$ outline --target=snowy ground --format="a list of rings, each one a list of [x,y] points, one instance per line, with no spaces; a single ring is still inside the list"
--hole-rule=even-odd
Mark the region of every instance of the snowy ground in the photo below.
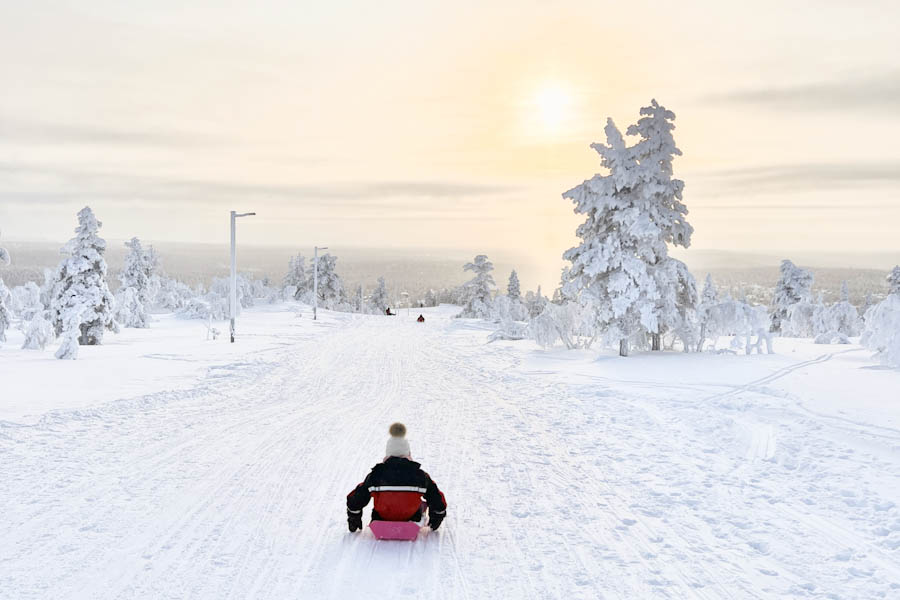
[[[451,308],[428,309],[424,326],[410,319],[327,314],[316,324],[287,306],[249,310],[239,323],[240,343],[206,342],[200,324],[164,319],[151,331],[127,331],[100,348],[86,348],[76,363],[16,350],[14,337],[0,354],[0,598],[771,598],[900,598],[900,371],[875,368],[869,353],[855,346],[817,346],[805,341],[777,340],[775,356],[639,355],[624,360],[607,355],[538,350],[528,342],[486,344],[483,324],[449,319]],[[414,453],[442,488],[450,505],[445,526],[414,543],[382,542],[346,530],[343,497],[381,457],[389,422],[405,421]]]

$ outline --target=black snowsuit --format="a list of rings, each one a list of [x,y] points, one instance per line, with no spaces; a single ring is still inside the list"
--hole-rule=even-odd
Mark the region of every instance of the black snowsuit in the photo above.
[[[423,495],[430,514],[435,521],[442,520],[447,507],[446,501],[443,494],[427,473],[422,470],[419,463],[400,457],[389,457],[385,461],[374,466],[368,476],[347,497],[347,508],[349,513],[360,513],[368,503],[370,498],[374,498],[373,520],[403,521],[419,521],[422,517],[423,508],[422,501]]]

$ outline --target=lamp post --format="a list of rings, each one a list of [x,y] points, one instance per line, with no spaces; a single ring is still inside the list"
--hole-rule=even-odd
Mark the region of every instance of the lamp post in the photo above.
[[[314,247],[314,294],[313,298],[314,302],[313,311],[313,319],[317,321],[317,306],[318,298],[317,294],[318,280],[318,250],[327,250],[329,247]]]
[[[407,316],[409,316],[410,312],[410,306],[409,293],[405,291],[403,291],[400,295],[406,298],[407,308]]]
[[[255,216],[256,212],[243,213],[239,214],[234,211],[230,211],[230,229],[231,251],[231,266],[230,289],[230,342],[234,344],[235,338],[235,323],[237,308],[236,279],[237,275],[236,270],[236,219],[242,217],[251,216]]]

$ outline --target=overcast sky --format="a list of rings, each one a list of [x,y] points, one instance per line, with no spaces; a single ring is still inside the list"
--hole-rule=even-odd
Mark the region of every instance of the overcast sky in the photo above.
[[[259,217],[241,223],[240,239],[259,244],[449,247],[465,249],[518,248],[531,255],[556,257],[572,243],[576,218],[559,194],[599,171],[599,160],[588,144],[602,138],[605,119],[611,116],[623,131],[653,97],[677,114],[675,138],[684,153],[674,166],[683,180],[697,249],[892,251],[900,241],[900,2],[818,0],[806,2],[497,2],[313,2],[129,1],[51,2],[0,1],[0,223],[4,239],[63,241],[70,237],[76,210],[89,203],[104,223],[106,237],[221,242],[227,240],[227,210],[257,210]]]

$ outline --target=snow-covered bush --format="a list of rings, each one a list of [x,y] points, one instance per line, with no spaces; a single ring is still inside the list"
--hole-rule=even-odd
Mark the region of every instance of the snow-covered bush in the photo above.
[[[742,301],[727,297],[723,300],[715,303],[704,304],[703,309],[703,317],[706,325],[704,330],[705,338],[711,340],[711,349],[715,350],[718,338],[722,336],[733,336],[732,346],[736,348],[744,347],[746,354],[751,354],[754,350],[761,352],[761,347],[764,342],[768,353],[772,353],[772,335],[769,329],[770,318],[766,307],[760,306],[752,306]],[[705,339],[700,339],[697,350],[702,350]],[[752,341],[755,334],[756,342]]]
[[[780,269],[781,275],[775,289],[772,309],[771,330],[777,333],[783,333],[783,323],[788,317],[788,312],[791,306],[798,303],[811,301],[811,289],[814,279],[811,271],[797,266],[791,261],[786,259],[782,261]]]
[[[827,317],[829,331],[835,332],[846,338],[858,336],[861,332],[862,322],[858,310],[849,301],[849,292],[846,282],[843,281],[841,291],[841,300],[829,307]]]
[[[53,338],[53,331],[51,323],[45,318],[42,311],[38,311],[31,318],[25,330],[25,339],[22,348],[26,349],[43,350]]]
[[[79,336],[82,335],[82,329],[86,318],[83,313],[91,310],[89,306],[75,301],[69,305],[63,314],[62,319],[62,327],[61,338],[62,342],[55,354],[56,359],[73,360],[77,358],[79,350]]]
[[[140,301],[138,291],[132,287],[123,287],[118,290],[116,297],[115,320],[124,327],[139,328],[147,328],[148,316],[144,304]]]
[[[76,235],[62,250],[69,256],[60,263],[57,269],[50,307],[50,315],[55,331],[59,335],[66,331],[71,336],[72,319],[80,317],[78,343],[82,345],[96,345],[101,343],[105,329],[118,332],[118,326],[113,317],[115,300],[106,282],[107,265],[103,256],[107,243],[97,234],[102,225],[89,207],[85,207],[78,214],[79,226],[75,229]]]
[[[18,316],[24,321],[30,321],[35,314],[44,310],[43,306],[40,299],[40,289],[34,281],[29,281],[24,284],[16,287],[11,290],[11,298],[9,306],[13,314]]]
[[[781,332],[785,337],[812,338],[831,330],[828,323],[829,310],[820,299],[816,301],[805,300],[789,305],[784,316],[780,320]]]
[[[290,258],[288,269],[282,284],[283,288],[293,288],[293,298],[299,300],[310,289],[312,285],[308,280],[308,274],[305,259],[299,252],[296,256]]]
[[[527,311],[523,303],[519,299],[515,299],[505,295],[500,295],[493,299],[491,310],[491,319],[496,322],[513,321],[525,321],[528,317]]]
[[[500,321],[500,327],[488,336],[488,341],[491,342],[499,340],[512,340],[514,341],[526,339],[529,335],[529,326],[525,323],[506,319]]]
[[[529,318],[534,318],[538,316],[543,312],[544,308],[548,302],[548,299],[541,294],[541,288],[539,285],[536,292],[527,291],[525,298],[525,305]]]
[[[541,314],[529,323],[529,332],[537,344],[545,348],[550,348],[560,341],[565,345],[567,349],[590,348],[601,332],[596,327],[591,307],[586,307],[574,302],[562,304],[548,303]]]
[[[863,345],[872,350],[876,351],[876,355],[883,364],[900,368],[900,266],[894,268],[887,278],[890,293],[884,300],[867,311],[865,317],[865,326],[861,341]]]
[[[492,274],[493,264],[485,254],[476,255],[473,261],[465,264],[463,270],[474,272],[475,276],[462,286],[465,297],[464,307],[459,316],[466,318],[489,318],[491,313],[492,293],[496,286]]]
[[[870,309],[866,316],[865,329],[861,341],[864,346],[875,351],[876,355],[883,364],[891,366],[900,367],[900,292],[890,294],[887,298]]]
[[[225,320],[230,318],[230,301],[227,296],[223,296],[214,292],[209,292],[205,296],[192,298],[180,309],[176,313],[176,317],[184,319],[217,320]],[[240,303],[238,303],[237,311],[240,315]]]
[[[154,308],[175,312],[185,307],[189,302],[193,298],[197,295],[189,286],[170,277],[158,277],[158,288],[154,299],[152,303]]]

